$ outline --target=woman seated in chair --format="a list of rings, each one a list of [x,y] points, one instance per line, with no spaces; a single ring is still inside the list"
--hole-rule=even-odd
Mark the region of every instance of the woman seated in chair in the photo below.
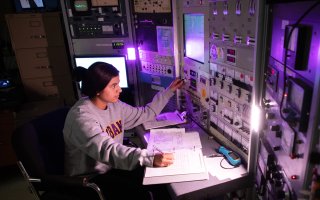
[[[82,81],[82,92],[85,96],[78,100],[70,110],[67,116],[64,127],[65,153],[65,171],[66,175],[73,176],[94,175],[92,181],[98,184],[102,189],[107,199],[124,199],[128,197],[132,199],[148,199],[150,194],[148,192],[150,188],[142,185],[143,173],[144,166],[155,167],[165,167],[173,163],[174,159],[172,153],[154,154],[144,149],[123,146],[124,130],[131,129],[153,118],[158,115],[173,95],[176,90],[182,87],[183,83],[180,79],[175,79],[167,89],[156,94],[151,102],[144,107],[133,107],[119,100],[119,96],[122,90],[119,85],[119,71],[113,66],[109,64],[101,62],[96,62],[87,69],[80,67],[75,68],[76,81]]]

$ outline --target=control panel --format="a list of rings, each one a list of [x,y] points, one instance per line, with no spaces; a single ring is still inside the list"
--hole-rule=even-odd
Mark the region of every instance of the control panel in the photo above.
[[[173,15],[172,6],[173,2],[170,0],[150,1],[146,0],[134,0],[132,5],[133,15],[133,26],[135,33],[135,39],[139,57],[138,66],[139,86],[141,93],[141,103],[144,104],[148,103],[152,100],[153,96],[158,90],[162,90],[169,86],[169,85],[174,79],[177,76],[174,52],[175,48],[174,43],[176,42],[174,38]],[[165,110],[169,111],[170,108],[176,109],[176,100],[172,98]]]
[[[295,3],[278,3],[270,4],[273,13],[271,31],[270,29],[271,37],[267,48],[270,49],[270,55],[267,59],[267,63],[264,80],[265,84],[265,89],[262,101],[265,115],[259,150],[256,182],[258,196],[262,199],[298,199],[303,198],[312,199],[310,188],[312,183],[317,180],[312,178],[314,172],[319,169],[319,162],[311,162],[313,153],[317,152],[317,139],[313,117],[318,116],[317,106],[318,102],[311,101],[319,95],[314,89],[319,87],[316,76],[318,63],[314,57],[319,51],[318,47],[312,46],[312,41],[316,41],[320,39],[317,33],[320,31],[318,18],[320,11],[320,6],[314,6],[312,2],[305,4],[305,2],[297,2]],[[289,13],[294,13],[293,17],[289,17]]]
[[[246,159],[249,151],[251,109],[254,83],[255,79],[253,72],[254,61],[255,33],[255,24],[256,18],[255,5],[255,1],[214,1],[209,3],[210,7],[210,34],[209,40],[210,44],[209,51],[210,77],[210,132],[228,143],[233,145]]]
[[[103,1],[89,0],[63,0],[61,4],[62,6],[65,25],[70,47],[71,55],[75,55],[79,56],[84,55],[120,55],[127,55],[128,52],[127,48],[134,48],[132,26],[132,20],[129,2],[124,0]]]
[[[112,1],[106,1],[76,0],[67,0],[66,3],[68,8],[67,12],[71,34],[71,38],[95,38],[118,37],[128,37],[128,23],[126,15],[127,15],[125,2],[116,0]]]
[[[160,53],[149,51],[143,50],[139,50],[139,56],[141,64],[141,71],[148,74],[161,76],[174,77],[174,63],[173,56],[167,56],[158,54]]]

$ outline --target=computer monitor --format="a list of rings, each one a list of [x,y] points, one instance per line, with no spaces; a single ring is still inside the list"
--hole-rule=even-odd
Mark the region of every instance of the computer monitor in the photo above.
[[[112,65],[116,68],[117,68],[119,72],[120,82],[120,87],[123,88],[128,88],[128,81],[126,64],[126,60],[125,56],[118,56],[120,55],[112,56],[108,56],[102,55],[104,56],[83,56],[75,57],[75,60],[76,66],[80,66],[85,68],[89,68],[91,64],[95,63],[96,62],[103,62],[108,63]]]
[[[204,14],[192,13],[186,13],[188,14],[184,14],[184,37],[185,57],[189,58],[199,62],[204,63]]]
[[[16,10],[17,13],[22,12],[41,12],[52,11],[56,11],[60,10],[60,1],[58,0],[14,0],[14,2]]]

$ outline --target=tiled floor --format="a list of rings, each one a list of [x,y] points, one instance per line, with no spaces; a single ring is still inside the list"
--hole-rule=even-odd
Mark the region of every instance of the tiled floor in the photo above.
[[[0,170],[0,199],[3,200],[33,200],[35,199],[33,195],[29,192],[27,183],[24,179],[17,166],[10,166],[6,167],[1,167]]]

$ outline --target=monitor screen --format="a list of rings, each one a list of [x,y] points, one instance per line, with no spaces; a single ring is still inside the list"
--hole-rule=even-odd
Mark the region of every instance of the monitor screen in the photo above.
[[[74,3],[74,7],[75,11],[79,12],[83,12],[83,11],[85,12],[89,10],[89,5],[87,1],[85,0],[75,0]]]
[[[44,6],[43,1],[41,0],[20,0],[20,4],[23,9],[30,8],[43,8]]]
[[[60,8],[60,1],[56,0],[14,0],[14,1],[16,12],[28,12],[33,11],[37,12],[54,11],[58,11]]]
[[[117,68],[119,72],[120,82],[120,87],[123,88],[128,88],[128,80],[127,73],[125,56],[82,56],[80,57],[75,57],[75,60],[76,66],[80,66],[85,68],[89,68],[91,64],[95,63],[96,62],[103,62],[108,63],[112,65],[116,68]]]
[[[204,63],[204,14],[197,14],[191,13],[193,14],[184,14],[184,38],[185,56],[192,59],[202,63]]]
[[[289,104],[300,113],[302,110],[305,93],[305,90],[300,85],[293,81],[294,80],[289,79],[289,83],[288,86],[289,90],[288,95],[288,100],[287,98],[288,104]]]

